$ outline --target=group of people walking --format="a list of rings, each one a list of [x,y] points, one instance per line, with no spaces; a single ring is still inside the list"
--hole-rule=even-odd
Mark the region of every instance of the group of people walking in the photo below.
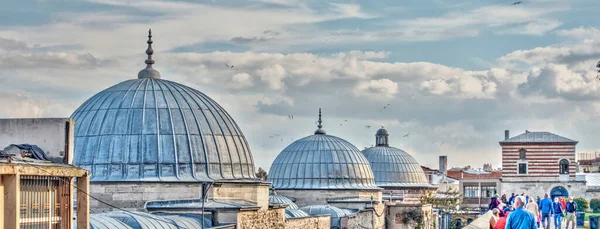
[[[551,199],[547,194],[541,199],[538,195],[536,199],[524,194],[516,195],[513,193],[508,199],[505,194],[499,199],[497,194],[492,198],[488,207],[492,212],[493,216],[489,219],[489,229],[536,229],[541,227],[545,229],[550,229],[550,221],[553,221],[554,228],[561,228],[562,221],[565,220],[567,229],[570,226],[574,229],[576,224],[576,218],[577,204],[573,199],[573,197],[569,197],[567,202],[563,197]]]

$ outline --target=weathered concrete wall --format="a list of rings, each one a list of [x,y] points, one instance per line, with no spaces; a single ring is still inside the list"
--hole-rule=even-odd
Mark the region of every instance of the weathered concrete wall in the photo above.
[[[406,220],[406,214],[409,212],[421,212],[422,225],[421,228],[424,229],[433,229],[435,219],[433,216],[432,206],[427,204],[428,205],[412,204],[388,204],[385,218],[386,222],[386,228],[393,229],[413,229],[417,227],[419,222],[414,222],[416,221],[410,219]]]
[[[500,193],[509,195],[512,193],[525,193],[531,196],[538,196],[542,197],[546,194],[549,194],[553,188],[560,186],[564,187],[568,192],[570,196],[579,197],[586,197],[586,187],[584,182],[545,182],[539,181],[541,182],[503,182],[501,186],[502,188]]]
[[[134,210],[141,210],[146,202],[152,200],[163,200],[182,199],[201,198],[201,193],[202,187],[200,183],[125,183],[101,183],[95,182],[91,183],[90,194],[99,199],[112,205],[122,208]],[[90,206],[93,213],[100,212],[111,211],[112,208],[92,198],[90,201]]]
[[[285,224],[285,229],[330,229],[330,218],[327,214],[326,216],[316,216],[297,218],[290,218],[286,219]]]
[[[358,213],[341,220],[342,228],[364,228],[383,229],[385,222],[385,215],[386,211],[385,208],[385,204],[378,204],[371,207],[373,208],[362,210]]]
[[[225,183],[215,184],[214,187],[209,190],[208,196],[217,199],[241,199],[254,202],[264,210],[268,209],[269,203],[269,185],[272,183],[266,182],[262,183]]]
[[[274,209],[251,211],[239,211],[237,218],[237,229],[260,229],[264,228],[281,229],[285,227],[285,208],[280,208],[278,209]]]
[[[382,198],[382,190],[288,190],[278,189],[276,194],[291,197],[296,199],[295,203],[301,207],[311,205],[328,204],[327,199],[338,198],[354,197],[367,199],[371,199],[371,195],[374,201],[378,201],[381,202]]]
[[[139,210],[143,209],[144,205],[147,201],[201,198],[202,187],[202,183],[160,183],[138,182],[134,183],[104,182],[95,182],[91,184],[91,195],[115,206],[126,209]],[[268,204],[269,192],[268,187],[270,183],[222,183],[216,184],[209,190],[208,197],[218,199],[241,199],[257,203],[263,211],[268,209]],[[112,208],[91,198],[90,203],[93,212],[100,212],[111,211]]]
[[[36,145],[46,152],[52,161],[71,164],[73,159],[74,135],[74,130],[75,120],[68,118],[37,118],[33,119],[0,119],[0,150],[12,144],[32,144]]]

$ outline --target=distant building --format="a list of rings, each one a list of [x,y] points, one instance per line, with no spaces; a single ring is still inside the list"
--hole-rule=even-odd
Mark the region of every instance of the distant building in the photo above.
[[[1,228],[9,229],[26,228],[53,228],[58,229],[89,228],[89,182],[91,174],[87,170],[71,165],[72,155],[72,130],[74,123],[70,118],[40,118],[38,119],[0,119],[0,163],[0,189],[3,194],[0,201],[0,222]],[[77,204],[76,211],[73,203],[75,198]]]
[[[457,180],[459,180],[459,190],[463,197],[462,206],[468,208],[478,210],[485,210],[493,195],[500,193],[501,187],[500,179],[502,176],[502,171],[490,171],[492,172],[474,170],[462,169],[452,169],[448,171],[448,176]]]
[[[458,191],[459,187],[459,180],[455,179],[451,177],[447,176],[447,163],[448,159],[447,156],[440,156],[439,161],[439,166],[440,170],[429,168],[430,167],[421,166],[429,183],[437,188],[436,192],[440,193],[444,193],[450,190]]]
[[[71,165],[59,164],[27,158],[16,158],[9,161],[6,157],[0,160],[0,189],[4,190],[3,201],[0,201],[0,208],[4,214],[0,219],[0,224],[5,229],[32,228],[44,228],[71,229],[76,223],[78,228],[86,228],[89,224],[89,198],[87,194],[89,190],[89,172]],[[77,198],[77,211],[73,212],[73,199]],[[71,182],[75,184],[79,191],[75,192]],[[72,218],[77,218],[74,224]]]
[[[596,152],[592,152],[594,153],[579,153],[578,156],[578,162],[579,172],[586,173],[600,173],[600,155]]]
[[[502,192],[505,194],[515,193],[519,194],[524,193],[534,196],[542,196],[547,193],[553,197],[558,196],[586,196],[586,184],[585,180],[576,179],[576,146],[578,142],[549,132],[532,132],[528,131],[514,137],[510,137],[508,129],[505,133],[505,140],[498,142],[502,148]]]

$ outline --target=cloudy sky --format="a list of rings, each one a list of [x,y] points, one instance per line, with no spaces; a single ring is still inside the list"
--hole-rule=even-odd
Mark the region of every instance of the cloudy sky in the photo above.
[[[600,0],[523,0],[522,4],[511,6],[512,2],[503,0],[310,1],[292,0],[220,1],[96,0],[59,0],[5,1],[0,12],[0,117],[66,117],[93,94],[124,80],[135,78],[144,65],[147,29],[153,29],[156,66],[163,78],[179,82],[202,91],[220,103],[237,121],[249,141],[257,166],[268,168],[277,154],[292,141],[313,133],[318,107],[323,108],[324,126],[328,133],[348,140],[360,149],[373,144],[376,128],[383,125],[390,131],[391,144],[412,154],[422,164],[437,168],[437,155],[448,155],[450,166],[472,165],[479,168],[484,162],[500,167],[500,141],[508,128],[513,136],[526,131],[550,131],[579,141],[578,152],[600,151],[599,133],[600,127],[600,85],[595,68],[600,56]],[[234,65],[234,69],[226,68],[225,63]]]

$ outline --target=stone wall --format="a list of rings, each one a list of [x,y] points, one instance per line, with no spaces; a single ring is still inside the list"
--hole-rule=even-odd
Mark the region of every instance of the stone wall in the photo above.
[[[90,195],[117,207],[132,210],[142,210],[146,201],[157,200],[188,199],[201,197],[201,192],[202,188],[200,183],[150,183],[146,182],[134,183],[118,183],[116,182],[104,183],[95,182],[90,184]],[[90,209],[93,213],[104,212],[113,210],[112,207],[106,205],[90,197]]]
[[[212,198],[219,199],[241,199],[257,203],[258,206],[263,210],[268,209],[269,203],[269,185],[272,183],[265,182],[261,183],[223,183],[215,184],[213,188],[210,189],[208,196]]]
[[[342,220],[342,228],[364,228],[383,229],[385,222],[385,204],[378,204],[372,207],[374,208],[360,211],[360,212],[354,215],[349,216],[347,220]]]
[[[544,182],[540,181],[538,182],[503,182],[502,185],[501,194],[507,194],[509,197],[511,193],[515,193],[519,194],[524,193],[534,197],[538,196],[542,197],[546,194],[549,194],[553,188],[560,186],[564,187],[568,192],[569,196],[580,197],[586,197],[586,186],[584,182]]]
[[[285,229],[330,229],[330,218],[327,214],[323,216],[316,216],[296,218],[290,218],[286,219],[285,224]]]
[[[285,208],[280,208],[278,209],[259,210],[253,211],[240,211],[237,216],[237,229],[260,229],[264,228],[281,229],[285,228]]]
[[[284,195],[282,196],[292,197],[296,199],[295,203],[301,207],[311,205],[319,205],[328,204],[327,199],[336,198],[341,198],[354,197],[358,198],[371,199],[371,196],[373,196],[373,200],[381,202],[382,198],[382,190],[288,190],[278,189],[276,191],[278,195]]]
[[[91,195],[101,200],[117,207],[133,210],[142,210],[146,201],[163,200],[188,199],[194,199],[201,198],[202,187],[202,183],[161,183],[137,182],[133,183],[117,182],[93,182],[90,188]],[[268,204],[269,192],[268,188],[270,183],[222,183],[216,184],[209,190],[208,197],[219,199],[241,199],[254,202],[264,210],[268,209]],[[90,204],[92,212],[100,212],[111,211],[112,207],[107,206],[92,198],[91,197]]]
[[[423,222],[422,229],[433,229],[434,222],[435,218],[433,216],[432,206],[427,204],[428,205],[412,204],[390,204],[386,206],[387,208],[385,219],[386,221],[386,228],[393,229],[413,229],[417,226],[419,222],[406,218],[409,212],[421,212],[421,221]]]

